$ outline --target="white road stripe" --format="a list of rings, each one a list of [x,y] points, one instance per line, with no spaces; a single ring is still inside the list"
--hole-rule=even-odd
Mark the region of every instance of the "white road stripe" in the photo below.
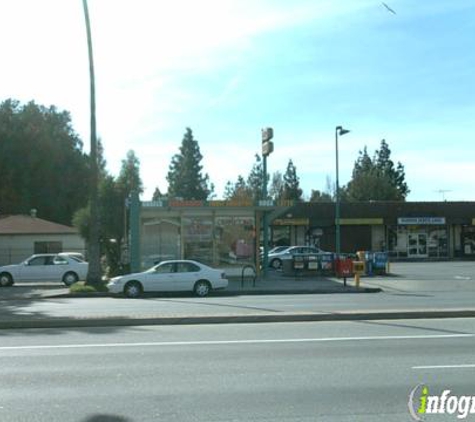
[[[475,364],[462,364],[458,365],[438,365],[418,366],[413,366],[412,369],[458,369],[475,368]]]
[[[225,345],[246,344],[261,344],[284,343],[307,343],[330,342],[366,341],[397,340],[432,339],[474,338],[475,334],[442,334],[440,335],[424,335],[402,336],[342,337],[318,338],[275,339],[226,340],[192,341],[156,342],[113,343],[69,344],[47,345],[7,346],[0,347],[0,351],[19,350],[67,349],[94,348],[127,347],[154,347],[177,346]]]

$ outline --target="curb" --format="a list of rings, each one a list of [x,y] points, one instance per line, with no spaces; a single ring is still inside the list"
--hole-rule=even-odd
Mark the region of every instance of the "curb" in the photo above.
[[[292,295],[325,294],[354,294],[375,293],[379,293],[384,290],[381,288],[366,287],[358,289],[350,286],[346,288],[316,290],[312,289],[287,290],[283,289],[263,290],[249,290],[219,291],[211,293],[208,297],[220,297],[248,295],[283,295],[287,294]],[[64,293],[41,297],[45,299],[58,298],[100,298],[104,297],[119,298],[124,296],[114,294],[100,292],[102,293]],[[159,294],[153,293],[147,293],[142,296],[142,298],[151,297],[176,297],[176,294],[170,293],[171,294],[163,293]],[[17,298],[16,300],[21,300],[21,298]]]
[[[187,325],[210,324],[235,324],[291,322],[318,322],[341,321],[382,320],[425,319],[456,318],[475,318],[475,309],[468,310],[451,310],[399,311],[371,312],[316,313],[298,314],[242,315],[206,316],[162,317],[134,318],[114,317],[77,319],[61,318],[26,320],[19,319],[15,320],[0,321],[0,329],[45,328],[72,328],[97,327],[164,325]]]

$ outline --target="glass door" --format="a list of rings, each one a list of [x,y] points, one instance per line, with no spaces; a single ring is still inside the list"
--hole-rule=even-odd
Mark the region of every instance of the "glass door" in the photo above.
[[[428,257],[428,250],[427,233],[408,233],[408,257],[417,258],[421,258]]]

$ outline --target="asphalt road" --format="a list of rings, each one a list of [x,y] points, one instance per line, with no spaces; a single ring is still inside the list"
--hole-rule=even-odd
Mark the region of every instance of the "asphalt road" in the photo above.
[[[183,317],[191,315],[213,316],[220,315],[257,315],[295,313],[324,313],[358,311],[370,311],[438,309],[470,309],[475,307],[475,292],[455,291],[450,292],[406,293],[393,292],[373,294],[335,294],[313,295],[268,295],[195,298],[191,297],[151,297],[133,300],[121,298],[73,298],[47,299],[32,301],[0,301],[0,317],[5,319],[12,318],[42,318],[51,317],[58,318],[105,317],[124,316],[132,318],[137,317]]]
[[[117,422],[160,421],[293,421],[410,421],[407,403],[410,391],[419,383],[424,383],[436,394],[447,388],[458,394],[475,395],[474,377],[475,373],[475,319],[386,321],[241,325],[212,325],[121,328],[113,331],[103,328],[68,331],[42,330],[0,331],[0,420],[4,422],[17,421],[74,422],[113,421]],[[457,420],[454,415],[445,417],[437,415],[434,420]]]

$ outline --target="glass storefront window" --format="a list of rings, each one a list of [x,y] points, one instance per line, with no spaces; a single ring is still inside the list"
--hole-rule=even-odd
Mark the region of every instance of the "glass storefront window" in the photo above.
[[[464,226],[462,229],[462,246],[463,254],[466,256],[474,256],[475,254],[475,226]]]
[[[420,225],[408,226],[401,225],[396,227],[388,227],[388,240],[390,257],[399,258],[444,258],[448,257],[448,232],[446,226],[424,226]]]
[[[254,217],[216,217],[215,222],[215,241],[217,252],[217,257],[220,264],[234,264],[251,263],[254,261],[255,239]]]
[[[447,239],[447,231],[445,227],[430,227],[429,230],[429,257],[447,257],[448,253],[448,247],[447,249],[448,244]]]
[[[290,240],[290,226],[273,226],[272,229],[272,246],[289,246],[291,245]]]
[[[181,254],[181,248],[180,223],[178,219],[172,218],[165,218],[161,219],[155,219],[145,220],[142,227],[141,240],[142,268],[149,268],[157,264],[162,261],[172,259],[179,259]]]
[[[184,231],[183,235],[184,249],[184,258],[199,261],[208,264],[213,264],[213,222],[211,217],[197,217],[193,218],[183,218],[182,221]]]

